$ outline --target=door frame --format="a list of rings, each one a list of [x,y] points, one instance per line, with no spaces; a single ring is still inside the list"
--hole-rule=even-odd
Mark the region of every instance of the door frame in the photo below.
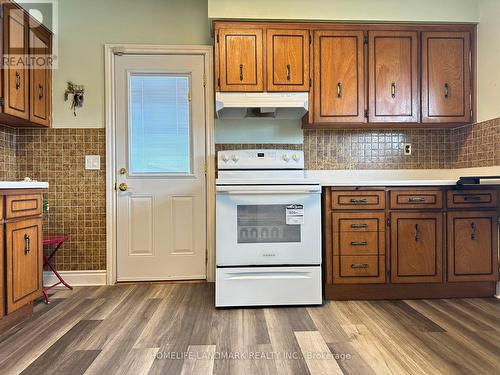
[[[215,155],[214,128],[213,57],[213,47],[206,45],[153,45],[131,44],[105,44],[104,48],[105,68],[105,117],[106,153],[106,281],[109,286],[117,282],[116,264],[117,252],[116,241],[117,235],[115,175],[116,167],[116,154],[115,133],[116,129],[115,114],[115,57],[126,54],[155,55],[202,55],[204,59],[205,118],[206,160],[205,164],[206,174],[206,271],[207,281],[214,281],[215,277]]]

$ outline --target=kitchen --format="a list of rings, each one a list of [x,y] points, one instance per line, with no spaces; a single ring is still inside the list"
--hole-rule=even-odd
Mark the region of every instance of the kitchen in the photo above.
[[[498,93],[498,5],[495,1],[383,2],[285,2],[196,1],[82,2],[67,0],[58,3],[57,67],[45,79],[52,84],[51,129],[3,126],[0,170],[4,202],[11,201],[12,182],[32,177],[35,199],[22,202],[36,207],[24,218],[41,221],[39,234],[67,234],[69,238],[50,261],[74,290],[50,289],[50,304],[30,301],[40,296],[41,277],[33,279],[35,291],[22,306],[25,321],[0,336],[1,369],[6,373],[37,372],[104,371],[120,373],[131,367],[137,373],[236,373],[249,370],[273,373],[457,372],[459,368],[482,373],[498,367],[496,282],[498,278],[498,189],[487,179],[463,181],[465,188],[456,188],[461,176],[500,176]],[[163,86],[143,71],[159,72],[169,63],[178,76],[174,77],[178,99],[193,103],[189,116],[206,127],[192,128],[194,139],[183,129],[186,107],[178,109],[176,137],[155,133],[151,139],[137,137],[138,163],[127,163],[124,96],[116,95],[126,85],[125,72],[130,71],[130,115],[142,110],[140,98],[149,94],[149,113],[161,113],[156,99],[170,100]],[[304,261],[291,258],[271,263],[296,246],[279,246],[279,239],[299,240],[296,226],[311,227],[317,242],[307,242],[320,255]],[[260,360],[165,358],[169,351],[207,354],[255,352],[297,354],[301,358]],[[257,231],[267,237],[273,232],[276,242],[266,242],[259,261],[248,260],[240,249],[257,249],[246,236]],[[280,224],[265,228],[253,219],[276,220],[275,212],[251,208],[248,199],[256,195],[278,207]],[[83,107],[73,108],[63,97],[69,80],[85,86]],[[305,196],[279,201],[277,191],[285,187],[295,194],[306,186],[317,205],[311,213]],[[144,152],[143,144],[167,146],[174,164]],[[241,287],[217,281],[218,271],[237,271]],[[219,264],[219,240],[236,242],[227,253],[229,262]],[[4,207],[4,237],[10,223],[20,222],[8,208],[22,205],[15,202]],[[215,308],[217,295],[240,299],[230,308]],[[350,359],[310,358],[310,353],[350,354]],[[293,57],[296,48],[302,49],[302,57],[271,66],[272,57]],[[140,171],[147,164],[155,168],[172,168],[178,176],[163,177],[156,169]],[[100,156],[98,169],[86,169],[85,156]],[[195,154],[190,165],[176,161],[186,149]],[[5,322],[9,320],[9,284],[5,283]],[[245,309],[254,295],[257,305],[285,305],[289,306]],[[58,281],[53,273],[44,270],[45,286]],[[313,266],[315,277],[291,270]],[[193,56],[183,59],[146,58],[153,55]],[[181,75],[193,65],[191,87]],[[382,111],[407,111],[396,120]],[[161,255],[161,243],[169,243],[173,252]],[[241,202],[233,206],[222,206],[219,198]],[[25,232],[20,233],[20,252],[26,250]],[[46,99],[37,85],[31,98]],[[49,208],[43,215],[41,193]],[[383,66],[398,70],[392,77]],[[440,108],[451,112],[434,116]],[[259,290],[251,280],[265,284]],[[226,75],[222,60],[231,71]],[[33,79],[20,80],[28,86]]]

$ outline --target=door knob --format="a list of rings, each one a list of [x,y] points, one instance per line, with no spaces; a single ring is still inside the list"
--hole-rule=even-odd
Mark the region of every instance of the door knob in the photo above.
[[[127,191],[128,189],[128,185],[125,183],[120,183],[118,187],[120,191]]]
[[[123,167],[123,168],[120,169],[119,172],[121,175],[127,174],[127,169]]]

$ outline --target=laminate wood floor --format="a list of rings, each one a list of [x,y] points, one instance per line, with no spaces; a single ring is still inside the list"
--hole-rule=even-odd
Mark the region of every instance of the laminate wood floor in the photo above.
[[[78,288],[73,291],[56,291],[50,305],[36,304],[33,318],[0,335],[0,374],[222,374],[481,374],[500,374],[500,299],[474,299],[354,302],[327,302],[321,307],[289,307],[233,309],[214,309],[214,284],[141,284]]]

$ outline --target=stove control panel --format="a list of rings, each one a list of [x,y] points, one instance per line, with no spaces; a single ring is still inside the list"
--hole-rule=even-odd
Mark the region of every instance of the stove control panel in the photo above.
[[[260,149],[258,150],[224,150],[218,152],[218,168],[221,169],[304,169],[303,152],[302,150],[294,150]]]

